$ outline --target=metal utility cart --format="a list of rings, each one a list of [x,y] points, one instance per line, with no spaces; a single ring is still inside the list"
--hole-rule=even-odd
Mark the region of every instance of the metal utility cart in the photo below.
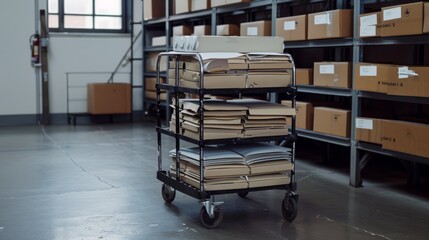
[[[219,206],[223,202],[215,202],[215,195],[236,193],[241,197],[246,197],[249,192],[277,189],[286,191],[281,207],[283,217],[288,221],[293,221],[297,215],[297,207],[298,195],[294,192],[298,189],[295,180],[295,144],[297,137],[295,126],[295,116],[292,116],[292,125],[291,123],[289,134],[285,136],[281,136],[246,138],[239,138],[215,140],[204,140],[204,96],[207,94],[236,94],[240,96],[243,94],[267,94],[267,98],[271,93],[285,93],[292,102],[292,107],[295,108],[296,96],[295,66],[291,56],[287,54],[292,64],[292,84],[287,87],[277,88],[213,89],[204,89],[204,80],[203,61],[201,55],[197,53],[179,52],[165,52],[159,54],[157,61],[157,82],[156,86],[157,96],[156,102],[157,112],[157,126],[158,164],[157,179],[163,182],[162,189],[162,196],[166,203],[171,203],[175,198],[176,190],[197,199],[202,203],[202,207],[200,211],[200,220],[203,225],[208,228],[216,228],[222,221],[223,217],[223,213]],[[204,166],[203,162],[205,147],[211,145],[226,144],[249,143],[252,142],[278,142],[281,146],[290,145],[291,162],[293,165],[290,175],[290,183],[285,185],[231,190],[205,191],[204,183]],[[198,94],[199,98],[200,110],[200,131],[198,140],[181,135],[179,129],[179,117],[176,117],[175,132],[162,126],[161,115],[161,102],[160,95],[162,90],[169,92],[174,101],[175,107],[174,109],[176,116],[179,116],[179,94],[184,93]],[[160,83],[160,60],[163,56],[175,61],[175,73],[179,73],[179,62],[182,57],[193,57],[198,60],[200,67],[200,88],[184,88],[179,85],[179,75],[175,74],[175,84],[173,85]],[[181,140],[197,145],[199,148],[199,172],[199,188],[194,187],[186,183],[180,179],[180,150]],[[162,135],[166,135],[175,138],[175,148],[176,152],[175,173],[168,170],[163,170],[162,161],[162,143],[161,139]]]

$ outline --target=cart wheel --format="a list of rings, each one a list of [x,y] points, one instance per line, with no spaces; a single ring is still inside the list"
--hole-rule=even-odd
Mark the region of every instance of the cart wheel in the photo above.
[[[165,184],[163,184],[162,187],[162,192],[161,190],[162,196],[163,198],[166,203],[171,203],[175,199],[176,191],[176,190],[169,186]]]
[[[250,192],[240,192],[236,194],[238,195],[238,196],[242,198],[245,198],[248,194]]]
[[[219,226],[223,219],[223,210],[216,206],[214,208],[214,215],[211,219],[210,217],[206,210],[205,206],[203,206],[200,211],[200,220],[203,226],[209,229],[211,229],[215,228]]]
[[[291,196],[284,198],[284,199],[282,203],[282,212],[283,216],[287,221],[291,222],[296,218],[297,214],[297,199]]]

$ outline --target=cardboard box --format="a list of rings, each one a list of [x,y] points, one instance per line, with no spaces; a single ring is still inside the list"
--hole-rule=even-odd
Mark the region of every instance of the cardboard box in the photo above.
[[[381,144],[382,119],[365,118],[359,117],[360,118],[356,118],[355,127],[355,139],[359,141],[367,142],[377,144]]]
[[[394,72],[393,65],[383,64],[361,63],[356,63],[354,70],[354,84],[353,88],[356,90],[370,91],[373,92],[387,93],[388,89],[389,82],[398,74]]]
[[[423,2],[418,2],[416,3],[412,3],[400,5],[391,6],[382,8],[383,21],[381,29],[381,36],[392,36],[415,35],[422,34],[423,30]]]
[[[166,36],[156,36],[158,37],[153,37],[152,40],[152,46],[165,46],[166,44]]]
[[[148,90],[145,91],[145,96],[147,99],[156,100],[156,91]],[[160,100],[166,100],[167,98],[167,94],[166,92],[162,92],[160,95]]]
[[[344,88],[350,88],[351,86],[350,75],[351,77],[351,64],[348,62],[314,62],[314,85],[317,86],[333,87]]]
[[[218,25],[217,27],[216,34],[219,36],[239,36],[240,34],[240,28],[238,25],[232,24],[224,24],[222,25]]]
[[[211,35],[211,26],[207,25],[197,25],[195,26],[194,27],[194,32],[193,34],[197,36],[200,36]]]
[[[173,29],[173,36],[179,36],[188,35],[192,35],[193,31],[193,28],[189,25],[180,25],[178,26],[174,26]]]
[[[152,91],[156,91],[156,78],[150,77],[146,78],[145,79],[145,90]],[[164,78],[160,78],[160,83],[166,83],[166,79]]]
[[[283,37],[285,41],[293,41],[306,40],[307,38],[307,15],[300,15],[298,16],[286,17],[282,18],[278,18],[276,21],[276,35],[280,37]]]
[[[255,22],[249,22],[241,23],[240,28],[240,36],[271,36],[271,21],[257,21]]]
[[[313,85],[313,69],[297,68],[296,71],[296,84],[299,85]]]
[[[227,5],[237,3],[251,2],[253,0],[211,0],[211,7],[215,7]]]
[[[305,102],[297,101],[296,104],[296,128],[311,130],[313,129],[313,121],[314,115],[313,117],[314,111],[313,104],[309,102]],[[280,103],[289,107],[292,107],[292,102],[289,100],[282,100]],[[288,124],[291,124],[289,119]]]
[[[429,3],[425,3],[424,6],[424,18],[423,29],[423,33],[429,33]]]
[[[177,14],[186,13],[191,11],[192,1],[190,0],[174,0],[174,13]],[[199,0],[201,1],[203,0]]]
[[[351,37],[353,36],[353,32],[352,19],[353,14],[352,10],[348,9],[343,9],[339,10],[335,10],[310,14],[308,16],[308,32],[307,36],[309,40],[316,39],[338,38]]]
[[[407,122],[399,121],[383,120],[382,127],[382,145],[383,149],[401,152],[419,156],[424,157],[429,157],[429,149],[427,145],[427,137],[429,133],[429,125]]]
[[[144,3],[144,20],[148,20],[153,19],[165,17],[166,8],[165,5],[165,1],[153,0],[145,0]]]
[[[411,96],[422,97],[429,97],[429,67],[414,67],[401,66],[397,67],[391,67],[393,76],[387,85],[387,93],[393,95]]]
[[[362,14],[359,16],[358,29],[358,33],[360,38],[373,37],[377,37],[381,36],[381,29],[380,25],[382,24],[382,13],[380,12],[376,12],[372,13]]]
[[[156,72],[156,68],[157,58],[159,54],[159,52],[151,52],[147,54],[146,67],[145,72]],[[166,71],[168,66],[167,61],[167,57],[162,57],[160,63],[160,71]]]
[[[88,113],[96,115],[101,114],[126,114],[131,113],[131,85],[127,83],[89,83],[87,86],[87,108]]]
[[[192,0],[191,7],[191,11],[196,11],[209,9],[210,7],[210,0]]]
[[[350,119],[351,113],[349,110],[345,110],[325,107],[314,107],[314,120],[313,129],[315,132],[319,132],[327,134],[332,135],[348,138],[350,137]]]
[[[270,52],[283,53],[284,48],[283,46],[284,40],[278,37],[251,37],[229,36],[174,36],[173,49],[174,51],[197,52],[241,52],[245,53],[250,52]]]

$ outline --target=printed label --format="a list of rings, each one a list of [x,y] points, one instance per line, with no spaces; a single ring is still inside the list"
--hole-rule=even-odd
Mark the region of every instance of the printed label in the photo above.
[[[408,76],[408,67],[399,67],[398,70],[398,77],[399,79],[403,79],[408,78],[409,74]]]
[[[258,28],[256,27],[248,27],[247,30],[247,35],[250,36],[257,36],[258,34]]]
[[[356,121],[356,128],[359,129],[364,129],[373,130],[373,120],[365,119],[361,119],[357,118]]]
[[[371,76],[376,77],[377,75],[377,66],[360,66],[360,76]]]
[[[316,15],[314,19],[314,24],[317,25],[327,24],[331,24],[330,14],[328,13],[326,14],[324,14]]]
[[[375,36],[376,34],[377,16],[377,14],[372,14],[374,15],[365,16],[360,18],[360,36],[363,37]]]
[[[385,21],[397,19],[401,18],[401,7],[398,7],[394,8],[383,10],[383,20]]]
[[[285,31],[294,30],[296,29],[296,21],[287,21],[285,22],[284,23],[284,29]]]
[[[333,74],[335,73],[335,69],[334,65],[320,65],[320,66],[319,70],[320,74]]]

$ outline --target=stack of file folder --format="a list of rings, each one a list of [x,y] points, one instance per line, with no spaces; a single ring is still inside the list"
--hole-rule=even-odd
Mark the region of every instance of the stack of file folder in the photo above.
[[[290,183],[290,172],[293,168],[293,164],[290,161],[290,149],[277,146],[265,143],[253,143],[255,144],[212,147],[205,147],[202,162],[200,162],[200,153],[198,147],[190,148],[181,148],[179,152],[180,168],[180,179],[196,188],[200,188],[200,163],[202,163],[204,174],[203,184],[206,191],[221,190],[241,189],[272,186],[282,185]],[[171,166],[171,172],[174,176],[176,165],[176,150],[171,150],[170,155],[173,159]]]
[[[260,100],[250,99],[228,100],[226,101],[218,99],[216,100],[204,100],[204,132],[203,136],[205,140],[232,138],[245,138],[269,136],[282,136],[288,134],[288,128],[286,118],[296,114],[295,109],[283,105]],[[179,133],[194,139],[199,139],[200,135],[200,119],[201,111],[199,101],[194,99],[181,99],[179,105],[180,116],[179,117]],[[170,123],[170,130],[176,132],[176,116],[174,110]]]
[[[280,87],[286,87],[291,84],[293,64],[289,56],[278,53],[253,53],[214,52],[210,53],[200,53],[202,60],[202,65],[194,58],[184,58],[178,64],[179,85],[182,87],[195,88],[215,89],[224,88],[257,88]],[[175,73],[175,61],[170,61],[169,84],[175,85]],[[204,75],[202,78],[204,84],[201,84],[201,71]]]

